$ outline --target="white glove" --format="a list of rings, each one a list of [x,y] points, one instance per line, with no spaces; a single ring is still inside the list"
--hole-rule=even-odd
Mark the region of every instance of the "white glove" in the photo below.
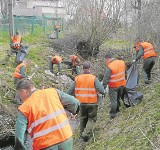
[[[59,72],[57,72],[57,76],[58,76],[62,73]]]
[[[109,89],[108,84],[105,90],[105,93],[108,94],[109,93]]]
[[[77,114],[73,115],[74,114],[70,113],[70,119],[74,120],[75,119],[76,119]]]
[[[27,79],[30,80],[32,79],[32,76],[28,76]]]

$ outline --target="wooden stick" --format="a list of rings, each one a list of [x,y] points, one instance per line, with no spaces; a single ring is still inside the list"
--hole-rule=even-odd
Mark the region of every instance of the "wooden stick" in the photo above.
[[[158,150],[160,149],[156,147],[150,140],[144,133],[141,129],[140,127],[139,129],[145,138],[149,141],[152,146],[156,148],[156,150]]]
[[[6,97],[10,91],[9,89],[7,93],[5,93],[4,98],[6,98]]]

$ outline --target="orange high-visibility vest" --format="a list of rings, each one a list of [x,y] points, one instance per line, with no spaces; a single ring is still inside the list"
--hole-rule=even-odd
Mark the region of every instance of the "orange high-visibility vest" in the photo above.
[[[22,35],[18,35],[17,38],[14,38],[14,36],[11,37],[11,39],[13,43],[13,44],[17,44],[17,45],[13,47],[16,49],[20,49],[21,36]]]
[[[61,63],[62,62],[62,58],[59,56],[55,56],[53,57],[52,58],[52,63],[57,64],[58,64],[59,61]],[[56,59],[56,62],[54,62],[54,59]]]
[[[22,112],[25,117],[27,118],[28,122],[28,131],[32,140],[33,144],[32,143],[33,150],[40,150],[51,146],[59,143],[63,142],[68,139],[72,136],[72,131],[67,118],[64,108],[61,103],[57,92],[54,88],[49,88],[51,89],[47,89],[39,90],[35,92],[18,108],[20,112]]]
[[[108,86],[114,88],[122,86],[125,86],[126,85],[125,72],[125,64],[123,60],[115,60],[111,62],[108,66],[109,69],[110,67],[111,73],[111,74]]]
[[[21,67],[24,66],[25,66],[26,70],[27,73],[27,68],[25,63],[22,63],[18,65],[15,70],[13,74],[13,77],[18,78],[22,78],[22,76],[20,72]]]
[[[96,103],[97,101],[97,90],[96,90],[94,85],[96,77],[94,75],[90,74],[84,74],[82,75],[76,76],[75,81],[76,85],[75,86],[75,97],[82,103]]]
[[[141,45],[141,42],[137,42],[135,48],[136,52],[137,50],[138,52]]]
[[[72,62],[74,66],[77,66],[78,65],[76,61],[77,58],[79,62],[80,60],[80,58],[78,56],[74,55],[73,55],[71,59]]]
[[[143,59],[146,59],[153,56],[154,57],[158,56],[157,55],[154,49],[152,44],[147,42],[143,42],[142,44],[141,42],[141,46],[142,46],[144,50]]]

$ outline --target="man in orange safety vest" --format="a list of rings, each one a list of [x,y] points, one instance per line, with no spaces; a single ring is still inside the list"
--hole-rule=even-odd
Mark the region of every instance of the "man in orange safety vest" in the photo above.
[[[64,93],[58,89],[52,88],[44,89],[40,90],[36,89],[31,81],[27,79],[21,79],[17,84],[16,88],[19,95],[23,103],[18,109],[19,110],[17,119],[16,123],[15,140],[15,150],[25,150],[27,149],[24,143],[25,140],[24,137],[26,130],[28,130],[32,143],[33,150],[72,150],[73,143],[72,136],[72,131],[68,119],[66,115],[65,109],[72,113],[72,116],[77,114],[79,110],[79,101],[74,97]]]

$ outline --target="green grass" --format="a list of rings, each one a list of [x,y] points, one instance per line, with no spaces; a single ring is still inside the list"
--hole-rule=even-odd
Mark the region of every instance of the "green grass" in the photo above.
[[[9,33],[5,31],[1,31],[0,34],[0,46],[3,46],[9,43],[10,41],[9,37]]]
[[[98,115],[98,119],[96,125],[95,137],[96,141],[94,143],[92,139],[85,145],[87,145],[85,149],[86,150],[92,149],[97,150],[106,150],[104,149],[111,150],[147,150],[156,149],[156,147],[160,148],[160,125],[159,127],[160,121],[160,112],[159,114],[160,103],[159,99],[160,95],[160,85],[158,84],[152,84],[154,85],[149,85],[148,89],[145,87],[141,87],[141,92],[143,92],[144,96],[143,100],[140,104],[128,109],[121,107],[121,111],[118,115],[114,120],[110,121],[108,116],[103,114],[108,114],[108,108],[106,108],[106,104],[104,103],[100,104],[100,107],[104,108],[103,109],[103,111],[99,111]],[[75,150],[77,149],[75,144]],[[152,90],[152,95],[151,93]]]
[[[27,43],[32,45],[38,43],[39,42],[43,43],[43,36],[45,40],[46,36],[43,32],[43,31],[42,27],[38,26],[36,26],[33,33],[26,35],[23,36],[24,43]]]
[[[35,69],[34,65],[37,64],[39,68],[38,67],[38,72],[40,73],[44,72],[44,69],[48,69],[48,62],[47,60],[48,52],[46,48],[47,47],[47,43],[45,43],[47,38],[46,37],[41,31],[42,30],[38,29],[37,30],[35,33],[23,36],[23,41],[24,45],[28,44],[30,49],[28,54],[25,59],[29,59],[31,61],[31,65],[28,70],[28,75],[32,75],[35,71]],[[4,89],[1,85],[0,90],[0,94],[3,102],[7,104],[11,101],[12,101],[14,96],[15,92],[11,90],[9,93],[7,98],[4,98],[7,89],[10,89],[10,87],[15,88],[15,86],[13,82],[13,78],[12,75],[17,65],[14,61],[15,57],[15,55],[14,55],[9,59],[11,60],[7,62],[6,65],[2,65],[0,64],[1,69],[0,72],[0,82],[5,86]],[[6,50],[9,49],[9,40],[6,38],[4,38],[3,43],[3,47],[0,47],[0,53],[1,63],[7,58],[7,54]],[[33,77],[33,81],[36,85],[37,88],[39,88],[42,83],[42,76],[38,75],[40,76]]]
[[[111,49],[117,49],[115,50],[122,49],[127,49],[134,46],[133,45],[133,44],[125,40],[114,40],[116,39],[112,40],[112,39],[107,41],[101,46],[103,47]]]

